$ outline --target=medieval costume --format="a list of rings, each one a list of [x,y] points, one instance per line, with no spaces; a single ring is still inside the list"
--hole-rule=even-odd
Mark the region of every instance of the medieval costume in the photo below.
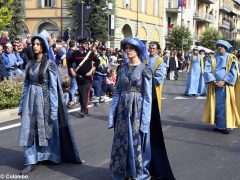
[[[150,143],[150,120],[152,127],[153,120],[151,120],[151,116],[152,94],[152,72],[150,68],[143,63],[132,67],[128,62],[122,66],[118,73],[116,85],[109,117],[109,128],[114,128],[114,134],[110,164],[110,169],[114,180],[121,180],[130,177],[138,180],[149,179],[153,171],[153,176],[158,176],[158,169],[154,166],[158,164],[153,162],[153,167],[148,168],[153,160],[157,161],[162,160],[162,156],[160,159],[151,158],[151,152],[152,140]],[[137,53],[140,60],[143,62],[144,58],[148,58],[145,45],[137,38],[126,38],[121,42],[121,46],[124,51],[126,50],[126,46],[131,45]],[[163,143],[162,135],[158,141],[158,142]],[[158,113],[158,124],[159,126],[160,116]],[[159,129],[154,132],[159,134]],[[156,106],[158,112],[158,107]],[[161,166],[161,168],[165,168]]]
[[[219,52],[214,56],[209,56],[206,62],[205,67],[204,77],[207,84],[207,98],[203,114],[203,121],[211,124],[215,124],[215,130],[228,135],[230,128],[235,128],[240,127],[240,122],[239,115],[237,109],[235,98],[236,95],[234,90],[234,86],[236,82],[238,69],[237,59],[234,55],[230,53],[232,48],[232,46],[227,42],[222,40],[218,40],[217,45]],[[227,49],[221,53],[221,48]]]
[[[156,92],[158,97],[158,102],[159,112],[161,112],[161,107],[162,101],[161,103],[162,96],[162,92],[164,80],[165,74],[165,64],[163,60],[163,58],[158,55],[152,56],[150,54],[149,61],[147,63],[151,68],[153,72],[153,82],[156,88]],[[160,46],[157,42],[154,41],[152,42],[149,43],[150,48],[151,46],[155,47],[159,50],[160,50]]]
[[[48,160],[58,164],[63,161],[81,163],[79,153],[74,136],[72,127],[69,118],[66,106],[63,98],[63,94],[60,80],[56,64],[54,62],[47,59],[48,44],[45,38],[41,35],[36,35],[32,37],[32,45],[37,39],[40,42],[44,53],[42,60],[37,60],[37,55],[35,54],[34,60],[29,61],[26,67],[26,76],[23,93],[20,103],[19,109],[19,113],[21,116],[21,125],[19,139],[19,145],[24,147],[24,164],[28,167],[36,164],[40,161],[44,161]],[[44,78],[41,82],[39,79],[41,70]],[[30,172],[31,168],[25,171],[23,170],[22,174],[26,174]]]
[[[206,91],[204,79],[204,62],[203,60],[198,53],[199,52],[198,48],[194,48],[193,51],[193,52],[197,54],[195,56],[194,53],[190,59],[188,69],[188,76],[186,88],[185,94],[189,96],[194,95],[205,95]]]

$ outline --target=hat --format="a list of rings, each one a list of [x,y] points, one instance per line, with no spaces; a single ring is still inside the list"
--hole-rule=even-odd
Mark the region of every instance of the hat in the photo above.
[[[155,41],[152,41],[148,44],[151,45],[156,45],[157,49],[160,50],[160,44],[159,43]]]
[[[138,53],[139,55],[139,57],[142,62],[145,60],[143,59],[147,59],[149,58],[147,52],[146,46],[144,44],[140,39],[136,38],[126,38],[122,40],[121,43],[121,49],[125,51],[126,45],[129,44],[133,46],[134,46],[134,47]]]
[[[107,49],[105,45],[103,45],[98,48],[101,50],[106,50]]]
[[[11,43],[8,42],[5,46],[8,47],[13,47]]]
[[[32,36],[31,41],[32,45],[33,43],[35,40],[35,39],[39,39],[42,43],[44,53],[48,53],[49,47],[49,45],[47,40],[42,34],[39,34]]]
[[[223,45],[221,46],[225,47],[226,51],[229,53],[231,53],[233,49],[232,45],[228,42],[224,40],[219,40],[216,42],[216,46]]]
[[[87,38],[78,38],[77,42],[80,43],[87,43],[88,42]]]
[[[197,47],[195,47],[194,46],[193,51],[199,51],[201,50]]]

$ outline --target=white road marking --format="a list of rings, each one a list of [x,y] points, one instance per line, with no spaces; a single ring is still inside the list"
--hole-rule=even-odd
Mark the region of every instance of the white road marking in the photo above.
[[[0,128],[0,132],[1,131],[13,128],[17,127],[21,125],[21,123],[18,123],[14,124],[6,126]]]
[[[181,96],[179,96],[175,98],[173,99],[189,99],[189,98]]]
[[[207,99],[207,98],[202,96],[198,96],[198,97],[195,98],[197,99]]]
[[[0,132],[5,130],[17,127],[21,125],[21,123],[15,123],[17,124],[7,125],[9,126],[0,127]],[[76,108],[68,110],[69,113],[77,111],[80,111],[80,107],[79,107],[77,108]],[[108,98],[110,99],[106,99],[105,102],[108,102],[112,101],[112,98]],[[95,106],[92,104],[87,106],[89,107],[88,108]]]

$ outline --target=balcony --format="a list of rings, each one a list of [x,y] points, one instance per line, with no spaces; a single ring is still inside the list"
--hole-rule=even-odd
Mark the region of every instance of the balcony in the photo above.
[[[231,10],[229,4],[224,3],[223,5],[219,7],[219,10],[226,13],[230,13]]]
[[[181,13],[181,9],[180,9],[177,7],[168,7],[167,9],[166,7],[166,12],[171,13]]]
[[[240,0],[232,0],[235,2],[239,5],[240,5]]]
[[[196,21],[205,22],[214,23],[215,19],[215,18],[212,14],[208,14],[198,11],[196,12],[195,12],[193,17]]]
[[[228,29],[230,29],[230,22],[224,20],[221,22],[219,22],[219,28]]]
[[[195,32],[194,34],[193,32],[193,39],[195,42],[199,42],[200,40],[200,39],[199,35]]]
[[[215,4],[216,2],[216,0],[199,0],[199,2],[202,2],[208,4]]]

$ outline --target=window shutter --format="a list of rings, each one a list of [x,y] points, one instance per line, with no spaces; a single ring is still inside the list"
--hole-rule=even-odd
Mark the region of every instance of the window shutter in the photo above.
[[[56,7],[56,0],[51,0],[51,7]]]

